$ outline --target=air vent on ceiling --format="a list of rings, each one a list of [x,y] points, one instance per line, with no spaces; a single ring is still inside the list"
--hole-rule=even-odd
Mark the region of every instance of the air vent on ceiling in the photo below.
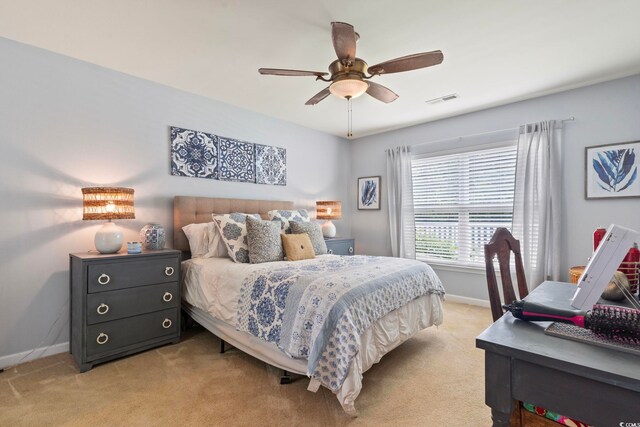
[[[446,95],[436,98],[425,101],[428,104],[435,104],[447,101],[456,100],[454,99],[460,98],[458,94],[455,93],[453,94]]]

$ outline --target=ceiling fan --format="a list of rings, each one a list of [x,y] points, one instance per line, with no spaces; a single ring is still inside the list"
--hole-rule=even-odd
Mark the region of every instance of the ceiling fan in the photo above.
[[[340,22],[332,22],[332,42],[338,58],[329,65],[330,76],[326,78],[329,73],[324,72],[267,68],[259,68],[259,73],[265,75],[294,76],[315,76],[317,80],[322,80],[331,84],[308,100],[305,105],[314,105],[321,101],[331,94],[343,99],[351,100],[365,93],[383,102],[388,103],[395,101],[399,96],[387,87],[368,80],[377,75],[396,73],[428,67],[440,64],[443,60],[443,53],[439,50],[405,56],[380,63],[369,67],[365,61],[356,57],[356,41],[360,38],[351,24]]]

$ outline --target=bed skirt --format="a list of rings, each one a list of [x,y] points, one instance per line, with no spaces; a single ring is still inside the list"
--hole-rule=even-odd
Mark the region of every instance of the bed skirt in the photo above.
[[[351,364],[348,374],[341,388],[336,391],[336,396],[343,409],[351,415],[356,416],[356,411],[354,403],[362,388],[362,374],[380,361],[383,356],[410,338],[421,330],[433,325],[441,325],[443,318],[443,297],[436,294],[429,294],[418,298],[378,319],[361,336],[361,348]],[[205,311],[183,301],[182,307],[193,319],[216,336],[232,345],[236,348],[268,364],[290,372],[307,376],[307,360],[290,358],[273,344],[242,331],[237,330],[227,323],[215,318]],[[317,390],[317,385],[312,382],[308,390]]]

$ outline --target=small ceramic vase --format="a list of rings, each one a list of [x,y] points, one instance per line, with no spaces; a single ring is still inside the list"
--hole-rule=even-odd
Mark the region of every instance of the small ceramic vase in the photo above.
[[[142,228],[140,232],[140,239],[144,250],[156,250],[163,249],[165,245],[165,230],[160,224],[154,223],[149,223]]]

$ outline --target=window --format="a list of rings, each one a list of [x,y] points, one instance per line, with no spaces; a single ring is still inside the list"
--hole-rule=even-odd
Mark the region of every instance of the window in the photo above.
[[[497,148],[487,148],[453,154],[415,157],[412,162],[412,168],[416,237],[416,258],[428,261],[461,265],[484,265],[484,244],[489,241],[497,227],[507,227],[511,230],[512,220],[516,157],[516,146],[514,142]]]

